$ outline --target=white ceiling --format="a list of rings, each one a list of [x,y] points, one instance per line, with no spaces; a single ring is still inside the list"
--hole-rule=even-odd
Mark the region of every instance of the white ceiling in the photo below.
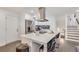
[[[79,7],[46,7],[46,13],[49,15],[55,16],[59,16],[69,13],[71,13],[76,12],[74,11],[79,9]],[[32,9],[35,13],[36,15],[38,12],[38,8],[36,7],[0,7],[3,9],[15,12],[20,13],[31,13],[31,11]]]
[[[76,10],[79,10],[79,8],[77,7],[51,7],[49,8],[50,7],[46,8],[47,12],[47,14],[51,15],[60,16],[66,14],[68,14],[76,12]]]

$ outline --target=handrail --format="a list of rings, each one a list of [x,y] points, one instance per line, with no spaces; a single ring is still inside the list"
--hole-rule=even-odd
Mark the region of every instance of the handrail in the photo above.
[[[76,20],[79,25],[79,22],[77,18],[76,19]]]

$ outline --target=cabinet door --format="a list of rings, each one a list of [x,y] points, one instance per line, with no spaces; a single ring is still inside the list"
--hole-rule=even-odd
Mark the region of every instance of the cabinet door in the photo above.
[[[18,39],[18,27],[17,29],[18,23],[18,18],[14,16],[7,16],[6,23],[7,23],[6,28],[7,28],[6,35],[7,33],[6,37],[7,43],[11,43],[11,42],[19,40]]]
[[[5,39],[5,30],[6,32],[5,25],[6,25],[5,22],[5,17],[4,13],[0,12],[0,46],[5,45],[6,40]]]

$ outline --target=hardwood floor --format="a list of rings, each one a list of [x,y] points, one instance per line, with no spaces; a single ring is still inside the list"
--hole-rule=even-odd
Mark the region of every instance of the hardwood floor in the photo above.
[[[66,41],[63,39],[65,38],[61,39],[60,40],[60,45],[56,52],[75,52],[75,46],[79,46],[79,43]],[[20,42],[21,44],[21,41],[18,41],[11,43],[4,46],[0,47],[0,52],[16,52],[16,47]]]
[[[20,43],[22,42],[20,41],[15,41],[17,42],[13,42],[1,47],[0,48],[0,52],[16,52],[16,46]]]
[[[75,52],[76,51],[75,48],[77,46],[79,46],[79,43],[75,42],[67,41],[63,38],[60,38],[60,45],[56,52]]]

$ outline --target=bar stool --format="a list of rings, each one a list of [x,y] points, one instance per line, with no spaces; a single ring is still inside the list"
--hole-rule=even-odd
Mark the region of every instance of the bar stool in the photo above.
[[[55,42],[56,40],[56,46],[55,44],[56,48],[59,48],[60,43],[59,45],[60,42],[59,41],[60,37],[59,39],[60,35],[60,34],[59,32],[56,36]]]
[[[21,43],[16,46],[16,52],[29,52],[29,46],[26,42],[25,39],[26,41],[26,35],[25,34],[21,34],[20,36],[21,40]]]
[[[39,52],[43,52],[44,50],[44,45],[41,45],[39,49]]]
[[[16,47],[16,52],[29,52],[29,46],[26,44],[21,44],[21,43],[17,46]]]

